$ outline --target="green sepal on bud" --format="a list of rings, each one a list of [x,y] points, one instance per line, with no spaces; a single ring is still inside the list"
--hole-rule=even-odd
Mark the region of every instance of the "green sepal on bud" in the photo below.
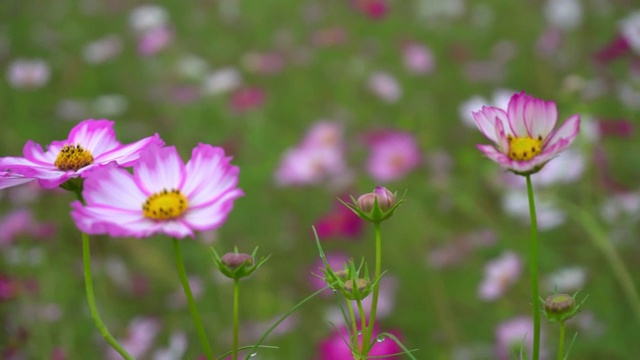
[[[384,273],[372,281],[370,279],[368,268],[363,259],[357,269],[354,260],[350,259],[348,263],[344,264],[344,268],[340,270],[334,271],[329,267],[323,269],[324,277],[325,282],[335,291],[340,291],[348,300],[362,300],[368,296],[373,290],[375,286],[380,280]],[[363,274],[360,274],[364,268]]]
[[[547,297],[547,298],[544,302],[543,310],[549,322],[556,323],[564,322],[570,319],[580,312],[582,306],[586,300],[587,296],[579,303],[577,303],[576,298],[578,291],[573,295],[555,293]]]
[[[391,217],[396,209],[404,200],[404,196],[399,200],[396,199],[396,194],[381,186],[377,186],[373,192],[361,195],[357,200],[352,196],[351,197],[352,203],[347,203],[340,199],[338,199],[339,201],[350,209],[363,220],[369,221],[375,223],[379,223]]]
[[[265,258],[262,258],[256,262],[255,257],[259,248],[257,246],[251,255],[244,253],[239,253],[237,247],[234,248],[234,252],[226,253],[221,258],[212,246],[211,249],[212,255],[214,262],[222,274],[233,279],[238,279],[249,276],[269,259],[270,255]]]

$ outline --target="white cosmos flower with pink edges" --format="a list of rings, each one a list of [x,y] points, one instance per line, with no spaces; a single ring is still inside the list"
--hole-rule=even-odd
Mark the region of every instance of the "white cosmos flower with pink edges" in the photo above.
[[[150,147],[141,153],[140,160],[133,167],[133,175],[124,169],[113,166],[107,166],[95,170],[85,179],[83,193],[85,205],[78,201],[73,202],[71,214],[78,228],[84,232],[92,235],[107,234],[113,237],[132,237],[141,238],[161,233],[175,238],[194,237],[194,231],[205,231],[217,228],[223,224],[232,208],[235,199],[243,195],[242,189],[237,188],[239,168],[230,164],[231,158],[226,156],[222,148],[200,143],[192,152],[192,158],[185,164],[180,157],[175,147]]]
[[[11,174],[9,179],[1,180],[7,184],[25,182],[29,180],[15,178],[20,177],[38,179],[39,184],[44,188],[55,188],[71,178],[84,177],[87,171],[113,162],[121,166],[129,166],[138,160],[140,151],[150,145],[163,145],[164,143],[157,134],[127,145],[123,145],[116,140],[113,121],[88,119],[81,122],[71,130],[67,140],[53,141],[44,152],[41,145],[29,140],[23,148],[24,157],[8,157],[0,158],[0,169]]]
[[[574,141],[578,134],[580,126],[580,116],[576,114],[569,117],[558,129],[554,131],[558,115],[555,102],[541,100],[520,92],[511,97],[506,112],[500,108],[483,106],[479,111],[472,113],[478,129],[490,140],[496,145],[476,145],[483,154],[503,167],[517,174],[528,175],[537,172],[550,160],[564,150]]]

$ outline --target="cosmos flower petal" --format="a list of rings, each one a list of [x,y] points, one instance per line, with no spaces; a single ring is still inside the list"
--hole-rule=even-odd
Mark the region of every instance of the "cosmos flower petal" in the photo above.
[[[96,160],[97,162],[106,163],[113,161],[117,161],[120,166],[130,166],[140,158],[140,151],[149,146],[163,146],[164,142],[157,133],[155,135],[145,138],[133,143],[115,148],[108,152],[101,154]]]
[[[523,137],[528,135],[528,131],[525,122],[525,106],[532,98],[523,92],[521,92],[512,96],[509,102],[507,111],[509,122],[513,135],[517,137]]]
[[[84,200],[89,205],[94,205],[108,206],[128,211],[137,211],[142,212],[142,205],[148,197],[136,186],[134,178],[128,171],[117,167],[116,163],[112,163],[108,165],[88,172],[89,176],[84,180]]]
[[[5,174],[0,175],[0,189],[2,189],[19,185],[29,182],[33,181],[36,179],[17,175],[16,175],[4,173]]]
[[[185,221],[193,228],[199,231],[211,230],[217,228],[225,222],[229,212],[230,212],[233,207],[233,203],[235,199],[243,195],[242,191],[238,189],[233,189],[228,191],[216,200],[205,205],[190,209],[185,216]]]
[[[146,191],[148,196],[164,189],[168,190],[175,189],[181,189],[185,178],[185,167],[183,162],[174,146],[160,148],[155,146],[149,148],[141,153],[139,162],[135,168],[135,176],[138,186]]]
[[[568,141],[561,149],[555,149],[555,153],[561,151],[573,142],[577,136],[579,132],[580,128],[580,116],[576,114],[570,117],[554,132],[550,135],[548,139],[543,146],[543,152],[547,146],[551,146],[560,140],[564,139]]]
[[[41,145],[29,140],[23,148],[23,152],[24,158],[30,161],[35,165],[46,166],[54,168],[53,164],[56,158],[56,154],[59,152],[62,147],[59,142],[55,142],[51,144],[46,152],[44,152]]]
[[[93,154],[101,154],[109,151],[121,145],[116,139],[113,121],[105,120],[98,120],[88,119],[75,126],[70,132],[67,144],[79,144]]]
[[[140,224],[145,224],[151,222],[144,218],[141,211],[136,212],[124,209],[98,205],[85,206],[79,201],[75,201],[71,203],[72,210],[71,215],[77,227],[82,231],[91,235],[107,234],[114,237],[131,236],[140,228]]]
[[[477,148],[486,156],[490,159],[500,164],[505,164],[509,162],[509,157],[491,145],[476,145]]]
[[[510,135],[511,131],[509,125],[507,114],[501,109],[483,106],[480,111],[472,113],[473,117],[478,128],[488,139],[498,144],[498,138],[496,138],[496,133],[495,124],[498,122],[502,123],[504,128]]]
[[[549,102],[539,99],[532,98],[525,104],[524,111],[524,117],[526,126],[531,137],[545,139],[550,132],[552,131],[556,124],[558,114],[555,102]]]
[[[221,194],[228,190],[236,187],[238,180],[239,168],[230,164],[231,157],[226,157],[223,149],[219,147],[215,147],[205,144],[199,144],[192,152],[192,159],[185,165],[187,177],[182,190],[189,199],[190,206],[195,207],[213,200],[212,194]]]

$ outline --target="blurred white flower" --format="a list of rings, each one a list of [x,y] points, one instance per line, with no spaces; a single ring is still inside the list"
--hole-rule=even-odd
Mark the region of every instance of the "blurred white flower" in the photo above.
[[[209,66],[207,62],[202,58],[195,55],[190,54],[180,58],[177,65],[177,70],[180,75],[185,78],[192,79],[200,79],[204,77],[207,71]]]
[[[559,293],[572,293],[580,289],[584,286],[586,279],[586,272],[584,268],[579,266],[564,267],[553,273],[548,275],[545,282],[545,286],[548,291],[552,293],[556,288]]]
[[[70,99],[62,99],[58,104],[56,111],[56,115],[60,118],[64,120],[75,121],[79,121],[88,117],[89,111],[89,105],[86,100]]]
[[[398,101],[402,95],[402,90],[398,82],[395,77],[388,73],[379,71],[372,74],[369,79],[368,84],[369,89],[376,95],[386,102],[390,103],[394,103]]]
[[[564,223],[566,219],[566,214],[560,209],[554,206],[552,202],[535,195],[535,202],[536,208],[538,229],[542,231],[552,229]],[[502,201],[503,210],[508,214],[517,218],[524,224],[530,225],[530,218],[528,196],[526,192],[521,190],[509,190],[503,194]]]
[[[48,81],[50,77],[50,67],[43,59],[17,59],[9,64],[7,71],[7,76],[9,84],[15,88],[22,89],[38,88],[44,86]]]
[[[210,95],[214,95],[223,94],[238,89],[242,84],[242,77],[240,72],[236,68],[228,67],[213,72],[208,75],[206,75],[203,81],[202,88],[203,93]]]
[[[122,40],[116,35],[110,35],[100,39],[89,43],[84,47],[82,56],[87,63],[94,64],[104,63],[120,54],[122,50]]]
[[[636,192],[628,192],[610,196],[601,208],[601,216],[607,221],[611,223],[624,216],[628,216],[634,219],[638,218],[640,214],[640,195]]]
[[[101,95],[95,99],[92,105],[93,113],[101,117],[115,117],[119,116],[123,114],[127,111],[128,106],[128,102],[127,98],[122,95],[116,94],[109,94],[105,95]]]
[[[187,348],[188,342],[187,337],[185,332],[181,331],[177,331],[172,334],[169,340],[169,347],[159,349],[154,352],[152,359],[155,360],[181,360]]]
[[[423,45],[415,42],[411,42],[403,46],[402,51],[404,66],[410,73],[417,74],[428,74],[434,71],[435,67],[435,61],[434,56],[430,49]]]
[[[166,9],[157,5],[142,5],[133,9],[130,15],[129,20],[130,27],[137,32],[146,32],[153,29],[167,25],[169,19],[169,15]]]
[[[551,26],[565,30],[572,30],[579,26],[582,22],[583,10],[579,0],[548,0],[544,8],[544,14],[547,21]]]
[[[640,54],[640,9],[630,14],[621,21],[619,27],[621,35],[626,39],[629,45],[635,53]]]
[[[120,344],[126,349],[129,354],[135,358],[142,358],[150,348],[160,330],[160,325],[158,319],[147,317],[135,317],[129,324],[127,330],[127,337],[119,340]],[[121,359],[122,357],[112,348],[108,348],[107,353],[107,358],[111,360]]]

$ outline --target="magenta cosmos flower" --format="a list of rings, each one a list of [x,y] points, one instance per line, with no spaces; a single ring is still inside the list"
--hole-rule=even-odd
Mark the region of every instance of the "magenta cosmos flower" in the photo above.
[[[38,179],[40,185],[44,188],[55,188],[71,178],[78,177],[84,177],[86,172],[97,167],[113,162],[121,166],[129,166],[138,160],[140,151],[151,144],[163,145],[164,143],[157,134],[127,145],[120,144],[116,139],[113,122],[108,120],[94,120],[90,119],[81,122],[71,130],[68,139],[52,142],[44,152],[41,146],[31,141],[27,142],[23,150],[24,157],[10,157],[0,158],[0,168],[25,177]]]
[[[108,234],[115,237],[127,236],[140,238],[162,233],[177,238],[194,237],[193,230],[204,231],[216,228],[223,224],[233,205],[233,201],[244,193],[237,187],[239,168],[230,164],[231,157],[226,157],[223,149],[200,143],[192,152],[191,160],[184,164],[175,147],[151,147],[142,152],[138,163],[133,166],[134,171],[133,175],[124,169],[108,166],[94,170],[84,183],[83,195],[86,205],[78,201],[73,202],[71,214],[78,228],[89,234]]]
[[[489,158],[508,170],[521,175],[527,175],[537,172],[550,160],[570,145],[578,134],[580,125],[580,117],[576,114],[568,118],[557,130],[553,131],[557,121],[557,110],[555,102],[549,102],[534,98],[522,92],[512,96],[509,102],[507,111],[494,107],[484,107],[479,111],[473,113],[474,120],[479,129],[486,137],[494,142],[496,146],[488,145],[477,145],[478,149]]]

